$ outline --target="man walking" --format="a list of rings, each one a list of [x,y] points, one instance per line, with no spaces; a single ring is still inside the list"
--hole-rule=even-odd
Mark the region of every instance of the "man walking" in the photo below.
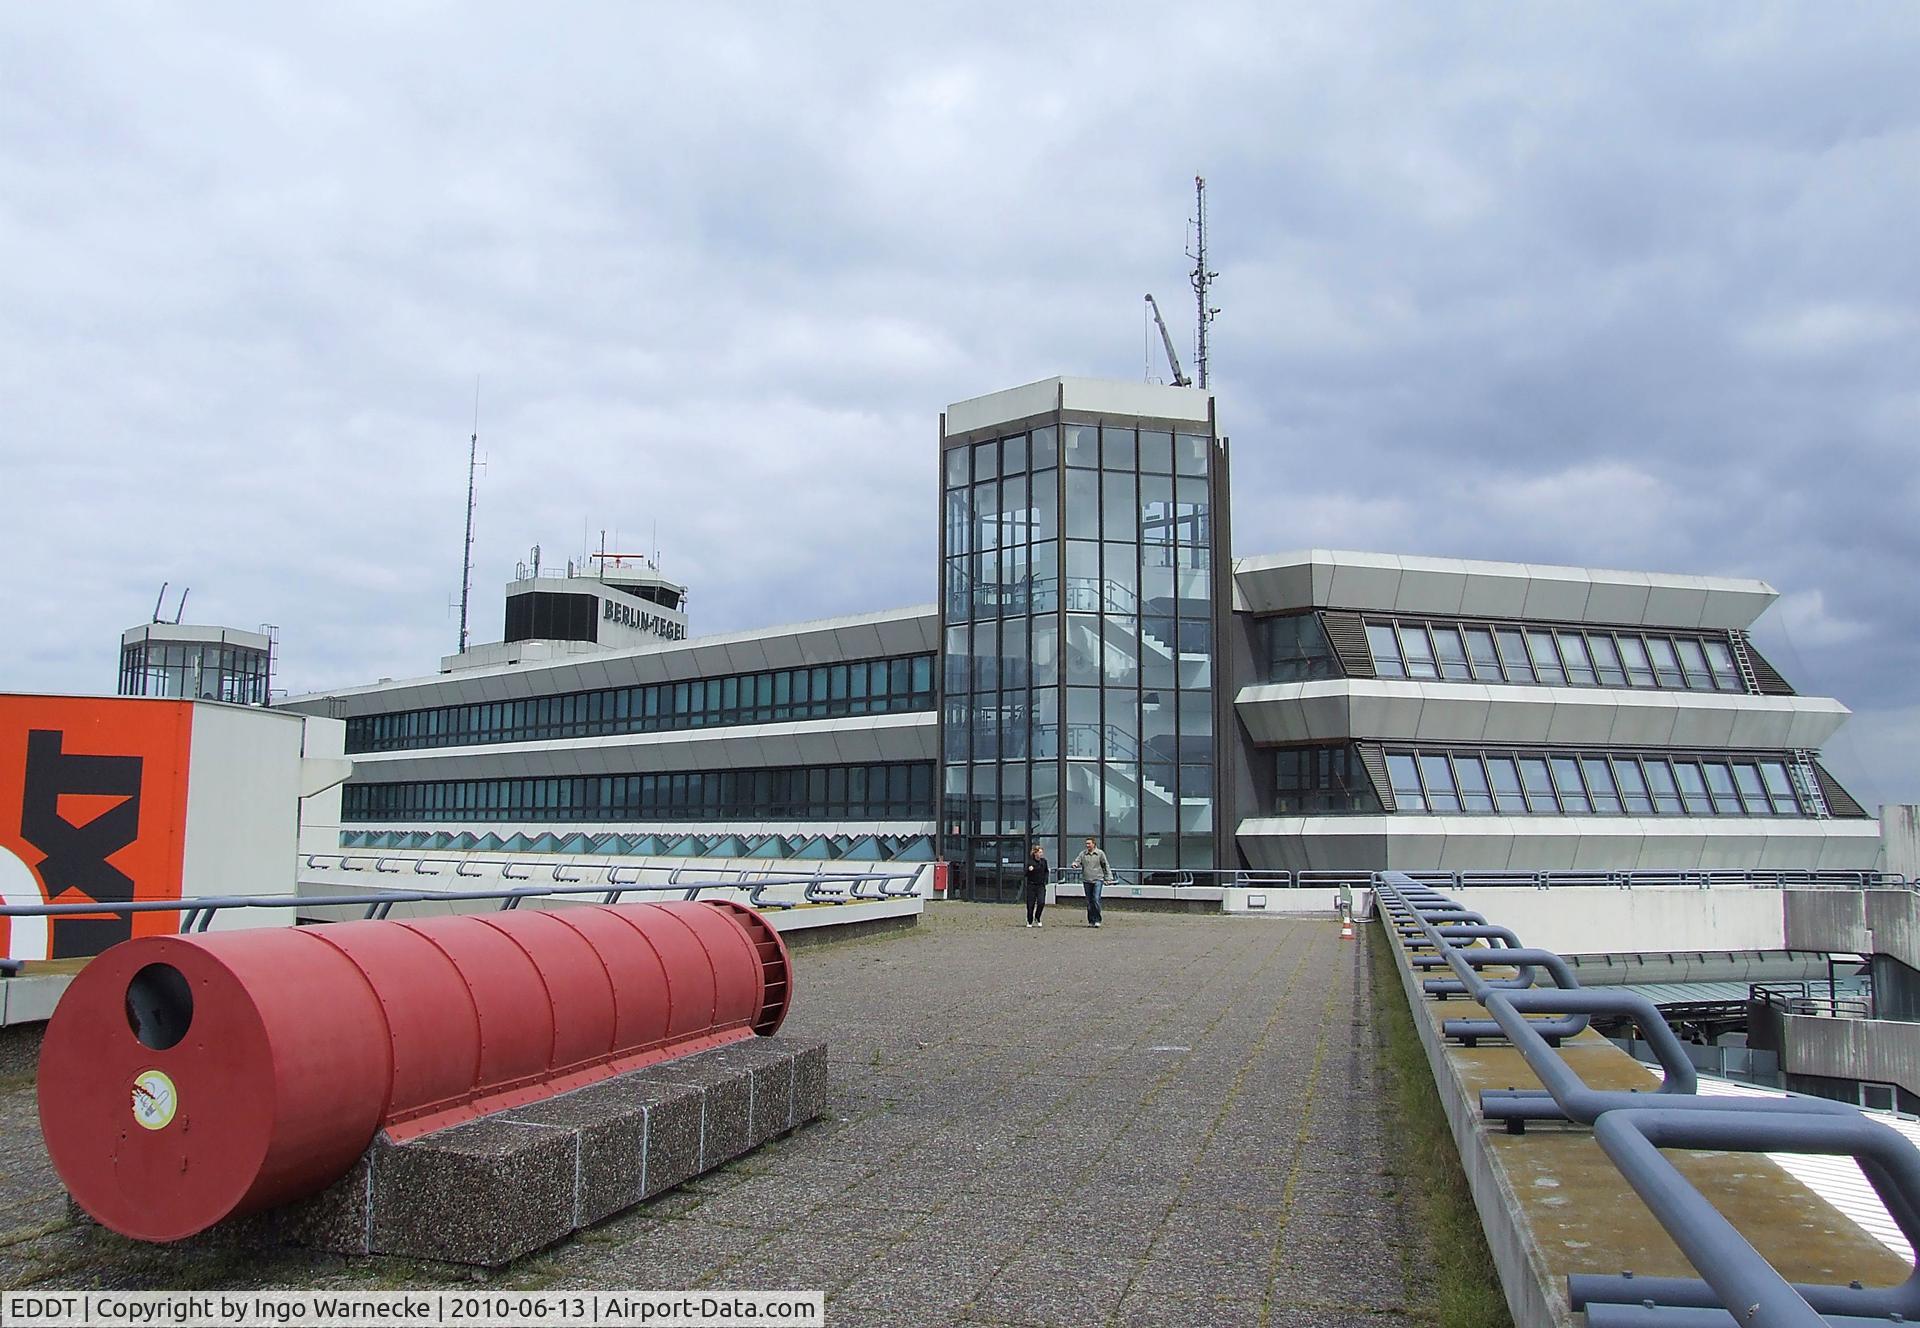
[[[1095,840],[1090,837],[1085,840],[1085,848],[1069,867],[1080,871],[1087,908],[1089,926],[1097,928],[1102,925],[1102,891],[1105,883],[1111,876],[1111,869],[1107,856],[1097,845]]]
[[[1050,867],[1041,844],[1036,842],[1031,848],[1029,860],[1026,865],[1024,895],[1027,913],[1026,926],[1030,928],[1042,926],[1046,891],[1050,873]]]

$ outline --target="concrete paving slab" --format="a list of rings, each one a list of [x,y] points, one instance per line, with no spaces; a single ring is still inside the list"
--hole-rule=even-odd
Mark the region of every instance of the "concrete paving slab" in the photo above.
[[[826,1039],[829,1053],[793,1073],[796,1102],[813,1092],[828,1114],[689,1185],[609,1217],[573,1240],[515,1262],[502,1284],[617,1289],[798,1288],[828,1291],[831,1328],[936,1328],[944,1324],[1267,1324],[1269,1328],[1366,1328],[1424,1318],[1420,1289],[1378,1252],[1411,1235],[1376,1098],[1364,945],[1339,941],[1335,922],[1110,913],[1106,928],[1021,928],[1017,909],[941,903],[915,931],[796,952],[796,1003],[782,1037]],[[254,1261],[85,1238],[53,1211],[54,1229],[0,1244],[0,1285],[8,1287],[346,1285],[472,1286],[465,1271],[385,1259],[325,1260],[306,1252]],[[38,1148],[30,1080],[0,1081],[0,1139],[18,1143],[0,1169],[0,1210],[59,1189]],[[649,1106],[649,1190],[672,1149],[655,1136],[664,1119],[698,1104],[698,1088],[658,1083]],[[1324,1151],[1301,1144],[1316,1130],[1329,1136]]]

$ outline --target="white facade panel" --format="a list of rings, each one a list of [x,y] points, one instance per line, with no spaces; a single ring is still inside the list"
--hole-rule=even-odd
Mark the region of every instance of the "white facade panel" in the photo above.
[[[1234,560],[1236,598],[1254,612],[1281,612],[1312,607],[1449,616],[1517,618],[1648,627],[1745,628],[1778,596],[1762,581],[1548,565],[1388,555],[1316,549]]]
[[[1794,712],[1783,708],[1742,707],[1732,712],[1728,743],[1735,748],[1762,748],[1785,749],[1793,746]]]
[[[1643,573],[1622,572],[1611,574],[1612,579],[1589,579],[1586,603],[1587,621],[1607,623],[1636,624],[1645,621],[1651,586],[1649,578]]]
[[[1587,605],[1592,582],[1588,573],[1582,569],[1540,565],[1527,565],[1528,584],[1521,616],[1528,619],[1574,622],[1587,620]]]
[[[613,686],[607,664],[602,660],[589,658],[576,665],[578,690],[599,690]]]
[[[181,878],[183,895],[293,895],[295,888],[300,829],[304,718],[250,707],[201,703],[193,705]],[[292,910],[221,910],[211,925],[222,930],[293,923]]]
[[[1063,376],[1060,381],[1063,409],[1071,411],[1187,422],[1195,426],[1209,422],[1211,395],[1199,389],[1174,387],[1134,381]]]
[[[1355,870],[1492,870],[1786,870],[1806,868],[1872,870],[1880,855],[1879,824],[1869,819],[1439,816],[1400,814],[1384,816],[1306,816],[1250,818],[1241,822],[1236,835],[1242,851],[1256,867],[1276,869]]]
[[[1676,708],[1673,742],[1675,746],[1713,748],[1731,746],[1734,728],[1734,713],[1730,707],[1691,706],[1681,705]]]
[[[1607,743],[1614,747],[1672,746],[1678,703],[1674,696],[1662,693],[1645,695],[1638,704],[1614,707]]]
[[[945,415],[946,436],[951,437],[1051,412],[1060,407],[1068,411],[1191,423],[1197,427],[1209,422],[1211,396],[1199,390],[1128,381],[1074,377],[1056,377],[948,405]]]
[[[1236,695],[1236,709],[1256,742],[1269,744],[1364,739],[1501,744],[1563,744],[1579,746],[1678,747],[1736,750],[1818,749],[1844,721],[1848,710],[1830,698],[1625,689],[1552,687],[1373,679],[1337,679],[1243,687]]]
[[[945,413],[945,430],[948,438],[997,425],[1052,412],[1058,408],[1060,397],[1060,378],[1050,378],[1033,383],[950,404]]]
[[[1441,869],[1455,871],[1501,871],[1509,869],[1513,842],[1509,839],[1471,835],[1449,834],[1445,838],[1439,864]]]
[[[1401,574],[1398,559],[1387,555],[1356,555],[1333,565],[1330,596],[1333,607],[1362,606],[1392,608],[1400,603]]]
[[[1395,603],[1402,611],[1454,615],[1459,613],[1470,578],[1457,564],[1442,560],[1407,556],[1400,559],[1401,569]]]
[[[1299,698],[1302,722],[1309,734],[1351,731],[1350,693],[1332,688],[1303,691]],[[1314,688],[1315,684],[1307,684],[1307,688]]]
[[[1549,688],[1551,713],[1546,739],[1548,743],[1582,746],[1599,746],[1607,741],[1613,726],[1615,706],[1610,704],[1593,705],[1583,704],[1579,694],[1571,689]]]
[[[460,672],[293,697],[279,708],[342,717],[487,701],[495,701],[717,676],[727,673],[830,663],[936,650],[937,612],[929,605],[830,620],[655,644],[624,651],[604,651],[557,662],[465,669]]]
[[[298,852],[329,851],[337,846],[340,827],[343,783],[352,773],[353,763],[344,757],[345,724],[340,721],[307,715],[304,719],[301,748],[303,761],[301,788],[314,790],[301,798],[299,814],[300,823]]]
[[[1782,891],[1729,884],[1704,891],[1695,887],[1557,887],[1541,891],[1530,886],[1470,886],[1449,892],[1466,907],[1500,920],[1532,944],[1564,954],[1619,954],[1725,950],[1780,949],[1784,943]]]
[[[560,774],[600,774],[870,762],[933,761],[937,748],[938,716],[929,710],[763,725],[741,725],[670,732],[368,754],[353,758],[361,778],[367,782],[538,777]]]
[[[1333,563],[1330,557],[1316,550],[1312,556],[1310,585],[1313,597],[1309,603],[1313,606],[1325,606],[1332,603],[1333,573]]]
[[[1552,725],[1554,705],[1544,690],[1504,686],[1489,686],[1490,704],[1484,738],[1487,743],[1537,744],[1545,742]],[[1524,695],[1530,691],[1541,691],[1539,696]]]
[[[1705,583],[1698,578],[1674,578],[1667,583],[1652,587],[1649,594],[1648,615],[1650,620],[1666,625],[1681,627],[1699,627],[1705,616],[1708,592]]]
[[[1491,703],[1485,687],[1461,683],[1444,695],[1427,694],[1420,704],[1414,736],[1421,741],[1446,742],[1478,742],[1483,740],[1490,716]]]
[[[1746,629],[1778,596],[1769,586],[1757,590],[1711,578],[1706,578],[1706,595],[1699,625],[1704,628],[1719,629]]]
[[[1525,610],[1527,583],[1523,576],[1476,574],[1468,577],[1463,591],[1460,610],[1462,616],[1505,618],[1520,618]]]

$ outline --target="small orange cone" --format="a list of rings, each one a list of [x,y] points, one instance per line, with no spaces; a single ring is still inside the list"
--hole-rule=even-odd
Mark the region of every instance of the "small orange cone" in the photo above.
[[[1355,934],[1351,917],[1343,913],[1341,937],[1342,940],[1355,940]]]

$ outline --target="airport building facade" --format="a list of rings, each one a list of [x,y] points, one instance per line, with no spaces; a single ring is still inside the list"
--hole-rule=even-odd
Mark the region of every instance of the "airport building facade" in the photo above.
[[[1800,695],[1752,646],[1746,631],[1776,595],[1760,581],[1322,551],[1235,560],[1230,547],[1230,453],[1209,395],[1192,389],[1060,377],[952,405],[940,418],[938,598],[935,605],[714,637],[686,636],[685,591],[648,567],[610,565],[515,577],[504,641],[443,660],[439,675],[294,698],[291,708],[343,719],[354,772],[342,795],[342,846],[452,851],[525,850],[750,861],[839,857],[951,861],[961,891],[1010,898],[1033,841],[1064,862],[1091,836],[1129,879],[1173,884],[1250,871],[1420,869],[1523,870],[1872,869],[1880,853],[1879,827],[1822,766],[1817,752],[1848,715],[1832,698]]]

